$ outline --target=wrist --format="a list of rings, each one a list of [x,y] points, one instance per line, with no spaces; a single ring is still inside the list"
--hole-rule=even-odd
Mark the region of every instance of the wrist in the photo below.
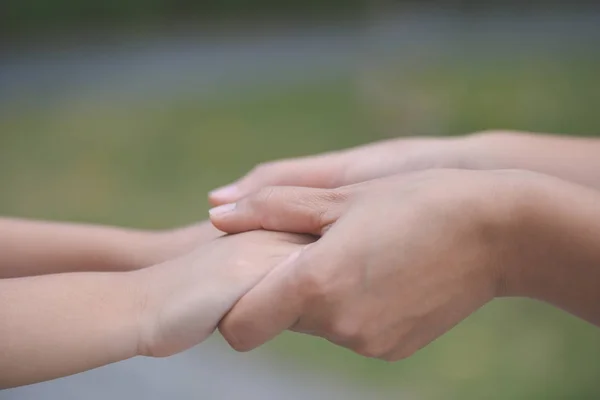
[[[185,235],[179,234],[180,230],[159,230],[155,231],[149,230],[131,230],[122,230],[118,241],[119,245],[117,264],[121,266],[120,270],[129,271],[136,270],[160,264],[180,256],[193,249],[196,244],[194,241],[195,237],[191,235]]]
[[[108,325],[112,325],[114,329],[120,331],[120,337],[112,341],[122,347],[123,357],[119,357],[119,360],[130,358],[140,355],[141,340],[141,333],[143,329],[143,323],[144,311],[146,307],[147,295],[144,284],[137,271],[129,271],[127,272],[119,272],[111,274],[113,280],[112,289],[112,296],[123,299],[118,302],[123,304],[119,305],[115,317],[115,321],[109,322]]]
[[[175,291],[173,282],[179,274],[176,264],[177,260],[172,260],[161,264],[153,265],[143,269],[128,272],[132,279],[139,307],[137,309],[138,314],[136,319],[137,323],[137,338],[136,355],[145,356],[153,356],[157,355],[158,339],[159,334],[158,329],[161,309],[165,304],[170,293]],[[170,273],[165,270],[171,269]]]
[[[544,273],[543,265],[552,257],[556,258],[558,254],[550,254],[550,250],[557,253],[561,250],[556,242],[553,249],[548,247],[548,239],[549,228],[555,234],[561,230],[558,226],[552,226],[553,216],[557,211],[554,191],[560,190],[560,181],[535,172],[516,170],[498,170],[483,172],[487,177],[486,188],[476,190],[476,203],[465,202],[469,208],[464,214],[473,216],[477,228],[475,232],[482,241],[484,250],[483,265],[494,297],[537,297],[533,288],[540,273]]]
[[[536,281],[540,280],[540,275],[544,270],[544,265],[552,260],[560,251],[558,247],[551,249],[547,234],[553,235],[557,233],[557,227],[552,225],[552,213],[560,210],[553,210],[558,204],[552,199],[553,185],[551,181],[549,185],[547,180],[552,180],[542,175],[518,171],[506,171],[504,175],[511,174],[519,174],[511,190],[511,222],[506,236],[505,245],[500,253],[502,285],[500,295],[504,297],[538,297],[535,292]]]
[[[138,355],[156,357],[170,356],[199,343],[208,337],[214,330],[221,316],[219,309],[219,297],[223,287],[212,279],[209,273],[198,267],[204,263],[193,254],[188,254],[176,259],[129,273],[135,277],[139,303],[138,344],[137,349]]]
[[[509,188],[511,192],[510,221],[501,250],[497,253],[501,274],[500,296],[526,297],[544,301],[578,312],[573,291],[590,296],[597,292],[594,283],[599,278],[597,265],[600,265],[600,206],[600,195],[595,191],[551,177],[535,173],[515,171],[496,172],[510,178]]]
[[[105,331],[101,335],[110,339],[109,344],[105,345],[105,352],[115,354],[108,362],[113,362],[123,360],[141,355],[143,334],[146,324],[145,317],[147,313],[149,299],[146,278],[141,272],[144,270],[134,271],[102,273],[96,280],[96,286],[106,282],[108,290],[106,294],[109,298],[103,300],[106,318],[105,320],[99,313],[94,318],[102,328],[96,331]]]
[[[200,245],[211,241],[223,235],[223,232],[218,231],[208,220],[200,223],[173,229],[154,231],[137,232],[137,255],[135,264],[140,268],[158,264],[177,258],[194,250]]]
[[[520,242],[520,234],[523,228],[524,220],[521,215],[529,200],[521,188],[524,178],[520,175],[528,172],[505,170],[498,171],[474,172],[485,178],[472,190],[462,191],[465,196],[460,200],[461,208],[460,213],[470,220],[473,243],[476,243],[474,256],[479,266],[479,272],[472,277],[477,280],[473,284],[479,288],[485,288],[490,298],[509,296],[514,289],[515,269],[514,265],[519,262],[518,258]]]
[[[156,338],[156,333],[157,317],[160,313],[160,306],[164,303],[166,295],[169,291],[171,286],[169,276],[163,273],[162,267],[169,267],[170,262],[151,266],[143,269],[132,271],[125,273],[129,276],[133,286],[137,305],[137,314],[134,319],[136,322],[136,334],[137,340],[136,347],[136,356],[153,356],[155,352],[153,348]]]
[[[115,253],[115,260],[113,264],[118,271],[132,271],[147,267],[158,263],[162,261],[157,254],[160,250],[160,233],[153,231],[147,231],[128,229],[124,229],[112,236],[116,247]]]
[[[525,144],[523,140],[524,134],[513,131],[492,130],[488,131],[482,131],[473,133],[459,138],[459,142],[457,153],[457,157],[459,161],[458,168],[478,170],[514,169],[523,168],[516,155],[521,153]]]
[[[407,170],[414,171],[441,168],[450,168],[472,170],[490,170],[499,162],[491,159],[490,143],[494,143],[501,139],[502,133],[481,132],[468,135],[412,139],[397,139],[396,143],[397,149],[391,146],[389,147],[395,151],[393,158],[396,158],[398,154],[402,154],[405,159]]]
[[[522,283],[521,272],[524,266],[528,264],[525,260],[527,256],[523,251],[527,246],[533,231],[537,229],[536,225],[529,217],[529,209],[535,206],[535,196],[531,195],[532,186],[526,183],[528,172],[515,170],[492,171],[493,177],[493,196],[488,198],[493,207],[487,207],[488,215],[487,222],[492,221],[489,225],[494,228],[488,231],[496,233],[490,236],[494,239],[491,243],[489,263],[493,266],[494,292],[496,297],[503,297],[520,296]]]

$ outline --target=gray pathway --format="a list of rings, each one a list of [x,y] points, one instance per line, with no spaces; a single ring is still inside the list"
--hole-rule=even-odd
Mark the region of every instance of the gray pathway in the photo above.
[[[329,374],[320,368],[301,367],[293,362],[274,358],[260,350],[241,354],[229,349],[222,340],[215,338],[189,351],[173,357],[161,359],[137,358],[66,378],[10,390],[0,391],[0,400],[79,400],[136,399],[153,400],[172,399],[185,400],[189,399],[224,400],[242,399],[247,400],[272,399],[302,400],[309,399],[353,400],[366,399],[405,399],[399,393],[391,394],[378,393],[376,389],[363,387],[358,383],[335,379],[335,373]]]

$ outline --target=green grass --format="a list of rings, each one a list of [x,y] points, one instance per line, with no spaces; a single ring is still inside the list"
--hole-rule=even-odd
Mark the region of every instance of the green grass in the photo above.
[[[425,134],[458,134],[486,128],[508,128],[590,135],[600,133],[600,96],[598,90],[600,60],[581,57],[565,60],[521,57],[508,62],[488,61],[451,63],[446,61],[411,69],[387,68],[354,81],[345,79],[286,88],[273,88],[257,93],[244,93],[215,100],[185,97],[174,101],[144,101],[134,104],[106,104],[87,99],[58,104],[45,110],[18,108],[3,111],[0,118],[0,179],[3,191],[0,201],[1,214],[46,218],[81,220],[146,227],[165,227],[206,217],[206,192],[241,175],[259,161],[318,152],[359,144],[392,135]],[[422,399],[503,399],[600,398],[600,330],[546,305],[520,300],[502,300],[488,305],[448,334],[406,361],[391,364],[363,358],[318,339],[287,333],[267,346],[275,353],[369,385],[396,388]]]

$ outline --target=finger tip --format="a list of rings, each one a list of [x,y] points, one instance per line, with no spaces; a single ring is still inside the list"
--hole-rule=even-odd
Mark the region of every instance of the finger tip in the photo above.
[[[232,202],[236,200],[241,196],[241,192],[236,184],[230,184],[210,191],[208,197],[210,202],[215,205],[219,205]]]
[[[231,323],[230,319],[226,318],[219,324],[219,331],[222,336],[231,348],[238,352],[247,352],[255,348],[252,344],[247,341],[247,335],[243,336],[245,338],[243,339],[237,334],[240,332],[240,328],[237,328],[235,323]]]
[[[218,205],[224,204],[220,202],[219,199],[214,197],[209,194],[208,197],[208,201],[211,207],[220,206]]]
[[[237,233],[239,232],[237,224],[235,218],[228,218],[229,214],[235,207],[235,203],[230,203],[222,205],[213,208],[208,211],[209,219],[213,226],[220,231],[227,233]]]
[[[210,209],[209,212],[209,216],[212,218],[219,219],[219,217],[222,217],[234,211],[236,207],[236,203],[226,203]]]

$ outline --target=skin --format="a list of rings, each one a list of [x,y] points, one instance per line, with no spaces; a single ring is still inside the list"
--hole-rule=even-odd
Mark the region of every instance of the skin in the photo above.
[[[600,176],[596,173],[600,168],[600,140],[589,138],[573,138],[523,132],[497,131],[486,131],[465,136],[450,138],[403,138],[384,141],[326,154],[271,162],[259,165],[239,180],[230,185],[212,191],[208,199],[215,205],[233,202],[261,188],[269,186],[297,186],[323,188],[335,188],[395,174],[440,168],[473,169],[478,170],[519,169],[535,171],[600,189]]]
[[[161,231],[145,231],[105,226],[28,220],[9,218],[0,218],[0,278],[9,278],[66,272],[101,271],[125,271],[137,269],[165,261],[189,252],[200,244],[223,235],[208,222],[204,222],[186,227]]]
[[[223,316],[243,294],[264,277],[277,264],[285,264],[285,259],[311,241],[310,237],[285,233],[265,232],[250,232],[215,239],[178,258],[147,268],[125,272],[77,272],[6,279],[0,281],[0,388],[19,386],[72,374],[139,355],[161,357],[177,353],[203,341],[212,333]]]
[[[319,336],[363,355],[393,361],[405,358],[446,332],[476,310],[497,297],[520,296],[547,302],[600,326],[600,192],[537,173],[518,171],[429,170],[424,172],[398,175],[335,189],[316,189],[297,187],[272,187],[264,189],[237,202],[211,210],[211,221],[225,232],[240,232],[255,229],[302,232],[323,236],[318,241],[304,248],[284,267],[277,267],[242,298],[220,323],[220,331],[235,349],[245,351],[260,345],[287,329]]]

